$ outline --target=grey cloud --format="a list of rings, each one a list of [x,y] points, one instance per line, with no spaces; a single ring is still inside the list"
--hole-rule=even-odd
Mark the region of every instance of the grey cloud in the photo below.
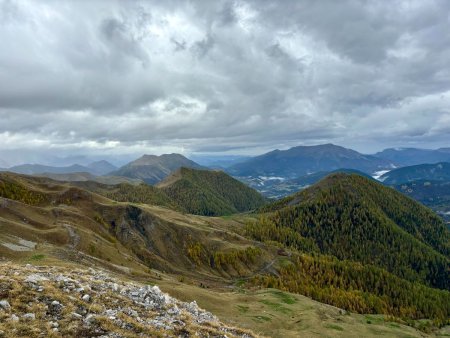
[[[260,151],[276,147],[325,142],[334,142],[349,146],[355,138],[369,150],[402,145],[444,146],[450,125],[450,69],[447,64],[450,57],[449,1],[337,1],[289,0],[278,2],[273,0],[221,1],[77,1],[45,2],[0,0],[0,78],[0,149],[32,149],[37,152],[124,153],[149,152],[183,148],[191,152],[231,152]]]
[[[4,25],[11,21],[15,19],[19,16],[19,12],[18,8],[15,3],[11,0],[5,0],[0,3],[0,22]]]
[[[116,53],[120,55],[127,55],[135,58],[141,61],[144,68],[148,65],[149,59],[147,54],[144,49],[140,47],[139,41],[132,37],[128,31],[126,25],[122,22],[114,18],[110,18],[104,20],[101,24],[100,30],[106,39],[107,43],[111,44],[110,49],[112,53]],[[119,63],[116,62],[111,65],[111,71],[114,71],[117,67],[121,67]]]
[[[186,45],[187,45],[186,41],[177,41],[176,39],[172,38],[171,37],[171,42],[174,44],[175,48],[174,50],[177,51],[182,51],[186,50]]]
[[[199,56],[201,58],[205,56],[214,46],[215,42],[213,38],[209,33],[205,38],[199,41],[197,41],[193,47],[193,52]]]
[[[237,18],[236,17],[235,7],[236,3],[232,1],[224,3],[222,8],[219,13],[219,23],[223,25],[228,25],[233,24],[235,23]]]

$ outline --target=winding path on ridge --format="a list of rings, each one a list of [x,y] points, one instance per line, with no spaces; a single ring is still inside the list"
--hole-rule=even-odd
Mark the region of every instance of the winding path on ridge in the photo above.
[[[70,248],[76,250],[76,248],[78,245],[80,241],[80,237],[73,228],[72,226],[66,223],[63,224],[63,228],[64,227],[67,229],[69,237],[70,237],[71,243],[68,244]]]

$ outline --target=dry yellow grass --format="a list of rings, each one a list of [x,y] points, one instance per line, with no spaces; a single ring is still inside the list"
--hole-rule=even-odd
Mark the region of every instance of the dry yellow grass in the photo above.
[[[166,208],[143,205],[130,207],[128,203],[117,203],[91,193],[79,193],[65,185],[45,179],[37,180],[19,176],[19,181],[29,188],[50,196],[50,203],[32,206],[16,201],[0,198],[0,256],[22,264],[30,263],[70,270],[82,267],[101,267],[114,273],[123,280],[157,284],[164,290],[185,301],[196,300],[200,306],[216,314],[229,324],[247,328],[263,335],[275,337],[421,337],[428,336],[407,326],[387,321],[381,316],[369,316],[349,314],[342,315],[338,309],[311,300],[303,296],[287,294],[296,301],[289,305],[272,290],[250,291],[234,287],[237,280],[250,276],[279,260],[275,248],[243,238],[237,232],[247,216],[216,218],[185,215]],[[191,241],[204,244],[211,250],[226,252],[233,249],[240,250],[252,245],[262,248],[262,253],[254,265],[239,264],[237,269],[214,270],[207,264],[197,264],[187,257],[187,244]],[[14,251],[1,244],[12,241],[18,238],[36,243],[36,247],[30,251]],[[27,299],[32,296],[18,286],[14,287],[18,302],[15,306],[28,310]],[[17,332],[35,334],[19,322]],[[50,336],[55,333],[46,324],[38,328]],[[106,328],[112,324],[100,315],[99,319]],[[76,330],[78,326],[71,322],[67,324],[67,330]],[[92,312],[100,313],[101,309],[94,304]],[[448,328],[444,328],[436,334],[448,334]],[[142,211],[135,217],[129,216],[138,209]],[[61,204],[61,194],[68,203]],[[116,224],[116,229],[111,228],[112,219]],[[0,310],[0,320],[3,324],[3,315]],[[2,327],[3,332],[12,328]],[[59,295],[55,288],[55,297]]]
[[[1,278],[0,287],[0,297],[3,301],[0,307],[0,336],[8,338],[17,337],[89,337],[103,335],[110,337],[173,337],[177,336],[200,337],[244,337],[258,337],[250,331],[225,325],[213,316],[191,304],[179,302],[149,287],[115,278],[98,270],[77,268],[22,265],[7,263],[0,263]],[[149,302],[146,297],[154,297]]]

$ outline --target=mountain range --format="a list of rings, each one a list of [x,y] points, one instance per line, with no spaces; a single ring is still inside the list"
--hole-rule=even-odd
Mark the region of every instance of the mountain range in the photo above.
[[[232,156],[198,157],[199,161],[206,163],[214,167],[223,165],[228,173],[269,198],[280,198],[304,189],[330,174],[336,172],[356,173],[368,177],[373,176],[403,193],[427,205],[444,217],[449,218],[450,205],[447,201],[446,184],[437,181],[449,180],[448,163],[426,164],[411,166],[404,166],[400,164],[426,160],[433,161],[447,156],[450,152],[448,148],[432,150],[409,148],[387,149],[374,155],[364,155],[353,150],[330,144],[325,145],[296,147],[286,150],[276,150],[256,157]],[[99,161],[83,166],[77,164],[65,167],[56,167],[26,164],[3,170],[48,177],[62,181],[93,181],[104,184],[128,183],[138,186],[142,181],[147,184],[156,185],[181,168],[207,169],[201,165],[179,154],[166,154],[161,156],[145,155],[129,163],[118,169],[106,161]],[[216,214],[218,210],[238,211],[228,204],[227,208],[218,207],[217,201],[208,204],[208,212],[213,212],[212,204],[216,203]],[[430,186],[424,186],[420,180],[430,181]],[[203,196],[210,196],[208,192],[202,191]],[[411,183],[406,189],[402,183]],[[178,204],[180,211],[184,207]],[[144,192],[139,191],[139,196]]]
[[[331,144],[326,144],[315,146],[300,146],[291,148],[287,150],[275,150],[270,152],[250,159],[227,168],[227,171],[234,176],[264,176],[269,177],[273,176],[287,178],[295,178],[309,174],[325,171],[331,171],[343,168],[354,169],[371,174],[376,171],[387,169],[391,169],[395,167],[391,161],[370,155],[365,155],[353,150]]]
[[[410,166],[414,165],[427,163],[429,164],[441,162],[450,162],[450,148],[442,148],[433,150],[431,149],[405,148],[389,148],[377,153],[373,155],[393,162],[398,166]]]
[[[251,158],[250,156],[226,155],[221,156],[215,155],[193,155],[189,158],[203,166],[214,169],[224,169],[229,167],[237,163],[242,162]]]
[[[106,161],[102,160],[100,161],[93,162],[85,166],[74,164],[69,166],[61,167],[50,166],[38,164],[24,164],[15,166],[8,168],[1,169],[1,171],[9,171],[21,174],[35,175],[36,174],[55,174],[84,173],[88,173],[92,175],[104,175],[109,173],[118,168]]]
[[[210,168],[223,168],[233,176],[253,180],[253,184],[260,182],[293,179],[312,174],[323,172],[331,172],[345,168],[360,171],[370,175],[387,172],[398,167],[408,166],[412,163],[427,163],[444,162],[450,158],[450,148],[444,148],[433,150],[410,148],[396,148],[386,149],[374,155],[361,154],[351,149],[331,144],[325,144],[314,146],[299,146],[284,150],[275,150],[255,157],[237,156],[192,156]],[[155,184],[162,180],[174,171],[182,167],[201,169],[205,169],[205,167],[179,154],[165,154],[160,156],[150,155],[145,155],[119,168],[103,160],[92,163],[86,166],[76,164],[64,167],[57,167],[34,164],[25,164],[1,170],[27,174],[63,174],[84,172],[99,176],[119,176],[142,180],[149,184]]]

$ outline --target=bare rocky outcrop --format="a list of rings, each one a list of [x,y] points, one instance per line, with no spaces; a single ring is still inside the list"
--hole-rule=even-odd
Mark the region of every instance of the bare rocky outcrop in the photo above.
[[[188,303],[180,301],[161,291],[158,287],[127,282],[111,276],[107,272],[89,268],[85,270],[60,267],[34,266],[30,265],[24,266],[1,262],[0,268],[1,291],[0,308],[0,337],[35,337],[49,335],[53,337],[160,337],[256,337],[251,332],[225,325],[214,315],[198,307],[195,301]]]

